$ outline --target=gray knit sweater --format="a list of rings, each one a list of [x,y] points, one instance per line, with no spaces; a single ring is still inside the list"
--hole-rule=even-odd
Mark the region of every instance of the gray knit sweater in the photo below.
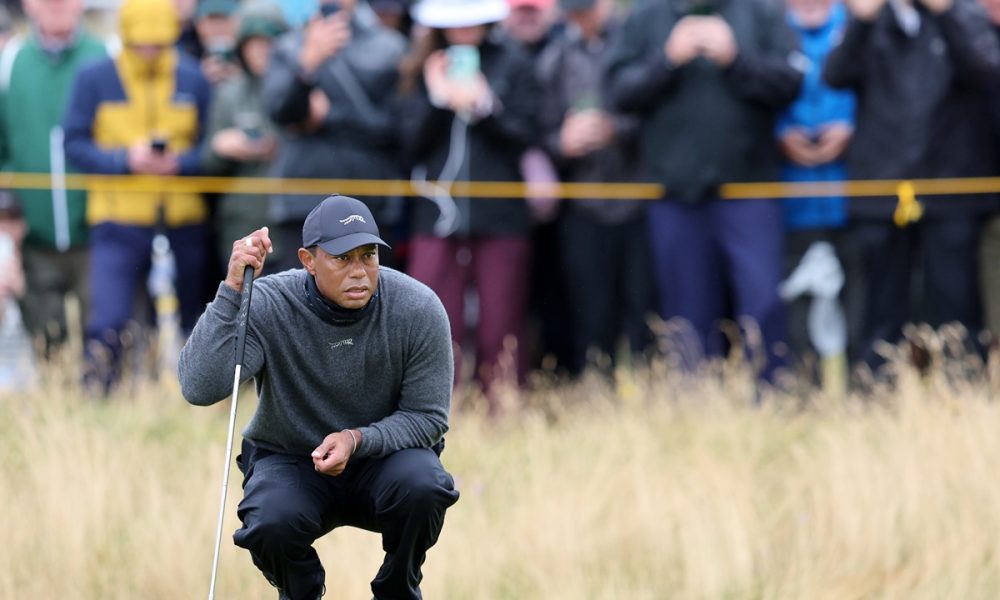
[[[301,269],[264,277],[254,282],[242,375],[244,381],[254,376],[260,403],[242,435],[268,450],[307,455],[330,433],[349,428],[359,428],[364,435],[356,456],[383,456],[404,448],[430,447],[440,440],[447,430],[453,379],[453,362],[449,323],[441,302],[428,287],[399,272],[383,267],[379,275],[379,295],[360,320],[347,324],[333,324],[318,317],[306,303],[305,284],[308,273]],[[224,282],[193,330],[180,355],[179,376],[182,392],[190,404],[210,405],[230,396],[236,362],[235,351],[236,325],[240,296]]]

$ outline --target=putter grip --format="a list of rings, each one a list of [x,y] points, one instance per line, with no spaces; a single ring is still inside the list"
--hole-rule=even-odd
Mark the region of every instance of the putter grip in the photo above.
[[[236,354],[236,364],[243,366],[246,336],[249,318],[249,309],[251,300],[254,271],[253,267],[248,265],[244,270],[242,291],[237,323]]]

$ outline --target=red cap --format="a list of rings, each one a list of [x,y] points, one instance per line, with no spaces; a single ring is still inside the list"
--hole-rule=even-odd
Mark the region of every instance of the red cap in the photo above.
[[[547,9],[555,5],[555,0],[506,0],[511,8],[530,7],[541,9]]]

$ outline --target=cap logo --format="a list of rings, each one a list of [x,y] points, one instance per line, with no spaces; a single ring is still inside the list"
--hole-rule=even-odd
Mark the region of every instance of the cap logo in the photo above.
[[[347,225],[353,222],[359,221],[362,223],[367,224],[364,218],[360,215],[355,214],[339,221],[344,225]]]

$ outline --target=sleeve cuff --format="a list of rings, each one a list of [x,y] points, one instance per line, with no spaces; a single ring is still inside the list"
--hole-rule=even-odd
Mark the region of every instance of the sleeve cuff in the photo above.
[[[470,119],[470,123],[475,124],[491,116],[495,116],[502,112],[502,105],[499,100],[491,90],[489,93],[481,97],[473,111]]]
[[[431,105],[435,108],[445,110],[449,110],[447,98],[440,94],[433,93],[428,90],[428,98]]]
[[[358,428],[361,433],[362,438],[354,455],[360,458],[369,457],[377,454],[383,445],[381,432],[371,426]]]
[[[223,281],[219,286],[216,297],[216,300],[222,300],[224,304],[227,304],[234,308],[234,314],[237,312],[240,306],[241,298],[239,293],[234,289],[229,286]]]
[[[316,73],[307,73],[300,65],[296,64],[294,69],[295,79],[300,85],[310,89],[316,85],[317,81]]]

